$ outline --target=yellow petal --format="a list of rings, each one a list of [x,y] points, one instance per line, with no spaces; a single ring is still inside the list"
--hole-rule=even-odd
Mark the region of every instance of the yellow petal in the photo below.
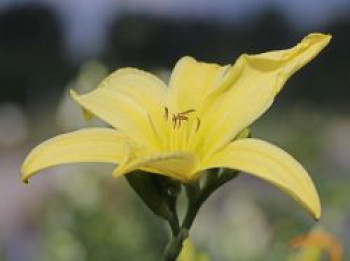
[[[91,128],[60,135],[53,138],[42,143],[32,150],[26,158],[22,166],[22,181],[27,182],[29,178],[37,173],[37,172],[46,168],[62,164],[80,162],[97,162],[118,163],[126,156],[125,151],[125,137],[115,130],[104,128]]]
[[[272,103],[275,97],[289,77],[313,58],[328,44],[331,38],[329,35],[317,34],[311,34],[304,38],[301,43],[290,49],[286,50],[269,52],[257,55],[242,55],[237,61],[233,67],[228,71],[222,84],[211,93],[207,99],[206,111],[201,120],[201,128],[198,134],[198,138],[192,142],[198,143],[203,139],[205,140],[202,149],[207,155],[228,143],[241,131],[252,123],[266,111]]]
[[[117,71],[113,73],[102,82],[96,90],[84,95],[79,95],[72,91],[72,97],[77,102],[85,109],[118,129],[132,140],[139,144],[155,147],[160,146],[157,137],[165,134],[160,133],[164,128],[160,127],[164,122],[163,116],[166,97],[166,87],[163,82],[151,74],[136,69],[126,68]]]
[[[192,109],[198,110],[200,105],[207,93],[208,93],[222,80],[223,74],[227,69],[227,67],[222,67],[216,64],[205,63],[199,62],[190,57],[184,57],[178,61],[172,73],[169,86],[170,86],[169,93],[169,106],[172,111],[176,113]]]
[[[122,175],[126,174],[137,169],[139,169],[163,175],[168,176],[172,178],[177,179],[185,183],[190,182],[193,178],[193,174],[195,170],[198,166],[198,161],[196,157],[192,154],[184,152],[173,152],[165,153],[167,152],[159,153],[155,152],[142,155],[134,156],[135,151],[132,151],[129,155],[129,159],[122,163],[117,167],[113,173],[113,177],[118,177]]]
[[[210,168],[223,167],[237,170],[248,173],[254,176],[265,180],[285,192],[304,207],[315,219],[320,218],[321,210],[318,194],[311,179],[305,169],[291,156],[281,149],[275,146],[263,141],[255,139],[242,139],[233,142],[211,156],[207,161],[203,163],[205,168]]]

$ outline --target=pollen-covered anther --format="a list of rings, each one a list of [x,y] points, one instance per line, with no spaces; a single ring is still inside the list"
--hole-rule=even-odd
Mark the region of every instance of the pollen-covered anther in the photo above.
[[[179,115],[184,115],[189,114],[195,112],[195,110],[194,109],[190,109],[183,112],[177,114]]]
[[[199,129],[201,122],[199,118],[197,117],[196,116],[196,120],[197,122],[195,131],[196,133]]]
[[[173,129],[180,128],[182,124],[183,120],[184,121],[188,122],[189,121],[189,117],[185,115],[187,115],[196,111],[194,109],[190,109],[179,113],[172,113],[172,117],[171,119],[173,127]],[[169,117],[169,111],[167,107],[164,107],[164,117],[165,121],[168,121]]]
[[[167,107],[164,107],[164,117],[167,122],[169,115],[169,111]]]
[[[177,116],[178,124],[179,129],[181,126],[181,122],[184,121],[188,121],[188,117],[183,115],[178,114]]]
[[[182,121],[188,121],[189,119],[188,117],[183,115],[179,113],[177,114],[173,114],[172,121],[174,130],[176,127],[180,128],[181,126]]]
[[[172,114],[172,118],[173,128],[175,129],[177,125],[177,118],[176,114]]]

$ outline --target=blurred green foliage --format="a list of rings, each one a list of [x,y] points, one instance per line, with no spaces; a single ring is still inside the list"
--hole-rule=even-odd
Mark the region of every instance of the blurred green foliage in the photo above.
[[[86,182],[86,178],[80,177],[79,186],[85,186],[90,182],[97,183],[93,186],[97,191],[93,192],[96,198],[94,203],[81,201],[80,196],[84,199],[85,195],[77,195],[59,192],[52,194],[48,203],[43,206],[38,217],[38,228],[42,231],[43,247],[40,255],[42,261],[51,260],[55,261],[70,260],[84,261],[107,260],[141,260],[150,261],[159,259],[162,254],[162,250],[160,246],[166,243],[167,235],[162,222],[150,214],[146,208],[139,202],[137,197],[129,190],[122,195],[123,201],[114,200],[120,193],[115,183],[109,184],[110,180],[93,178]],[[88,189],[83,189],[79,192],[89,193]],[[88,175],[99,175],[99,173],[89,173]]]
[[[332,43],[320,57],[295,77],[291,81],[299,88],[294,88],[289,91],[288,96],[282,96],[287,100],[294,99],[310,101],[316,104],[346,106],[347,98],[350,94],[349,83],[350,53],[347,48],[350,44],[350,18],[336,20],[326,26],[310,28],[307,32],[293,28],[279,12],[272,9],[246,24],[234,24],[196,19],[185,19],[179,20],[162,17],[133,14],[119,14],[109,32],[108,47],[98,58],[112,70],[126,66],[139,67],[143,69],[172,68],[174,64],[181,56],[190,55],[205,61],[219,62],[224,64],[231,63],[242,53],[258,53],[273,49],[286,48],[294,44],[310,31],[319,31],[329,33],[333,35]],[[19,101],[27,105],[41,97],[51,101],[57,92],[62,91],[64,85],[77,71],[80,65],[71,61],[63,44],[63,35],[53,13],[45,7],[28,5],[12,9],[0,15],[0,54],[1,58],[0,67],[0,77],[2,81],[2,87],[0,93],[0,101],[9,100]]]

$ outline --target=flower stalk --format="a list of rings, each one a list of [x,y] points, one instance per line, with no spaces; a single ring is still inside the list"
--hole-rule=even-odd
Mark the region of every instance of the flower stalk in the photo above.
[[[201,207],[211,194],[220,187],[227,182],[238,176],[239,173],[233,171],[218,169],[214,169],[207,174],[206,179],[202,187],[200,185],[199,181],[185,185],[187,204],[187,210],[181,226],[180,228],[178,214],[176,210],[177,196],[171,203],[173,204],[168,208],[171,210],[171,214],[168,219],[168,222],[172,233],[164,253],[164,261],[175,261],[181,252],[183,246],[183,242],[188,238],[190,230]]]

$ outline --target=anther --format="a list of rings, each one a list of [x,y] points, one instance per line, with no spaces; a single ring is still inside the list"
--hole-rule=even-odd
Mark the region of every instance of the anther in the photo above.
[[[178,122],[179,120],[179,129],[181,126],[181,122],[184,121],[188,121],[188,117],[183,115],[178,114],[177,117]]]
[[[201,123],[200,119],[197,117],[196,116],[197,123],[195,131],[196,133],[198,131]]]
[[[179,115],[184,115],[195,112],[195,110],[194,109],[190,109],[183,112],[177,114]]]
[[[178,114],[177,117],[177,118],[179,121],[183,120],[188,121],[188,117],[183,115]]]
[[[171,122],[172,120],[173,129],[180,128],[182,124],[183,121],[189,121],[189,117],[185,115],[192,113],[196,111],[194,109],[190,109],[185,111],[175,114],[177,113],[172,113],[171,116],[172,114]],[[169,109],[166,107],[164,107],[164,117],[167,122],[169,118]],[[200,123],[199,119],[197,117],[197,124],[196,131],[198,130]]]
[[[175,129],[177,125],[177,116],[175,114],[171,114],[173,115],[172,120],[173,124],[173,128]]]
[[[169,111],[167,107],[164,107],[164,117],[166,121],[168,121]]]

